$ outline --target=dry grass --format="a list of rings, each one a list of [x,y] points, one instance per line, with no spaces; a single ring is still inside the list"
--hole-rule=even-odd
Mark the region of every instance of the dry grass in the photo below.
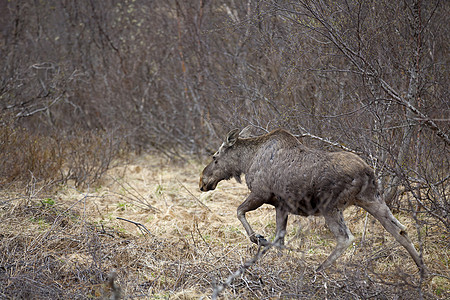
[[[0,200],[0,298],[68,299],[107,298],[112,293],[107,285],[108,275],[115,269],[123,297],[129,299],[194,299],[211,297],[214,286],[224,281],[257,253],[258,248],[250,243],[235,215],[236,209],[248,193],[246,187],[233,181],[220,183],[216,191],[200,194],[197,187],[201,164],[195,162],[171,163],[158,156],[135,157],[132,163],[110,170],[99,188],[79,191],[67,184],[51,195],[41,195],[38,189],[27,189],[27,195],[3,191]],[[431,271],[448,277],[433,276],[421,283],[417,268],[405,250],[370,217],[365,227],[365,212],[351,207],[346,213],[349,226],[356,237],[356,243],[340,258],[335,266],[322,273],[315,273],[314,269],[332,250],[335,243],[321,218],[304,218],[290,216],[286,250],[271,249],[232,282],[219,296],[225,299],[251,298],[256,299],[409,299],[413,298],[442,299],[450,297],[449,270],[449,234],[439,228],[427,228],[423,239],[424,257]],[[275,223],[274,210],[267,205],[249,214],[250,222],[257,232],[273,238]],[[406,215],[398,215],[402,222],[407,225],[413,240],[417,235],[413,222]],[[365,228],[366,232],[364,244],[359,242]]]

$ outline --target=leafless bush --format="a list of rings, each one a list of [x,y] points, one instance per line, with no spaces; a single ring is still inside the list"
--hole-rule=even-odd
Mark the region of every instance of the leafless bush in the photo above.
[[[75,186],[89,185],[99,180],[111,165],[113,159],[118,157],[120,151],[124,149],[120,139],[99,131],[83,131],[67,136],[63,133],[44,134],[34,133],[30,130],[14,124],[14,120],[3,114],[0,126],[0,185],[3,189],[12,184],[26,186],[32,179],[44,185],[52,183],[63,183],[73,179]]]
[[[35,134],[30,133],[27,129],[14,126],[12,120],[6,115],[2,115],[0,121],[0,180],[0,186],[4,188],[9,184],[16,182],[23,182],[28,183],[31,178],[37,178],[45,182],[50,182],[57,179],[58,173],[63,168],[63,158],[58,155],[58,146],[56,141],[52,137]]]
[[[90,132],[79,132],[68,138],[61,141],[60,145],[60,156],[64,157],[64,168],[61,168],[61,176],[63,181],[74,180],[76,186],[88,186],[98,181],[102,176],[111,166],[113,159],[118,158],[120,151],[124,149],[120,139],[116,138],[112,135],[96,131]]]

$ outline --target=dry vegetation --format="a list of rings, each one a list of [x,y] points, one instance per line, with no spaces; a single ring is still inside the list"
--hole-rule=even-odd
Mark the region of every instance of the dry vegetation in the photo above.
[[[248,192],[246,187],[233,181],[221,183],[216,191],[200,194],[197,188],[198,175],[202,166],[197,162],[170,162],[164,157],[152,155],[136,157],[130,162],[109,170],[99,186],[77,190],[70,181],[52,192],[45,194],[36,186],[28,185],[27,194],[2,192],[0,206],[1,238],[0,261],[0,298],[78,298],[101,298],[112,294],[107,282],[108,274],[114,270],[124,298],[175,299],[194,299],[211,296],[215,286],[224,281],[257,253],[258,248],[250,243],[235,215],[236,208]],[[422,297],[426,299],[444,299],[450,297],[448,232],[436,227],[421,233],[423,254],[431,272],[443,276],[432,276],[421,283],[416,266],[403,248],[370,217],[365,223],[365,211],[350,207],[347,211],[348,224],[357,238],[355,243],[335,265],[324,273],[316,274],[313,269],[331,252],[334,241],[321,218],[290,217],[287,238],[289,242],[286,250],[271,249],[232,282],[220,295],[225,298],[256,298],[260,299],[287,298],[310,299],[409,299]],[[275,222],[273,209],[267,205],[249,215],[252,225],[264,235],[273,237]],[[411,219],[405,215],[398,215],[416,241],[417,233]]]
[[[450,163],[449,41],[450,1],[437,0],[371,1],[274,0],[116,1],[15,1],[0,1],[0,245],[0,298],[77,299],[110,297],[112,282],[119,285],[124,298],[182,299],[212,297],[213,290],[243,266],[249,266],[220,293],[223,298],[376,299],[449,299]],[[432,275],[422,279],[410,257],[370,216],[355,208],[347,210],[348,224],[358,239],[334,267],[318,275],[313,270],[331,252],[335,242],[320,218],[290,218],[287,250],[265,249],[261,252],[249,241],[236,217],[236,209],[247,193],[246,187],[233,182],[221,183],[216,191],[200,195],[196,182],[207,153],[214,152],[225,132],[251,124],[257,135],[282,127],[301,137],[304,144],[326,150],[347,149],[358,153],[375,169],[386,202],[407,227],[418,249],[422,251]],[[250,214],[249,219],[260,234],[271,237],[276,226],[272,207],[263,207]]]

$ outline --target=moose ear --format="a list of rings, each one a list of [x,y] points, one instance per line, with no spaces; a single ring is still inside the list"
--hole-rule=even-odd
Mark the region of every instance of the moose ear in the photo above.
[[[242,138],[247,138],[251,137],[251,131],[252,125],[250,125],[246,126],[244,129],[243,128],[239,134],[239,137]]]
[[[226,147],[230,147],[234,145],[234,144],[237,140],[239,135],[239,129],[234,129],[228,133],[225,141],[224,144]]]

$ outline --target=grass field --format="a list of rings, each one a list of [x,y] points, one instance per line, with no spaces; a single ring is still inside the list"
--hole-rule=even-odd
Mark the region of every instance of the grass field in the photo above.
[[[112,292],[107,280],[110,274],[117,274],[114,284],[119,286],[124,299],[211,299],[214,287],[225,281],[258,253],[258,247],[250,242],[236,216],[236,209],[248,193],[247,187],[232,180],[220,183],[215,191],[201,194],[197,187],[202,164],[193,160],[189,162],[172,162],[158,155],[134,157],[128,163],[112,168],[98,185],[79,190],[68,184],[48,192],[32,182],[23,190],[2,190],[0,201],[0,299],[70,299],[109,298]],[[356,238],[355,242],[333,266],[321,273],[315,273],[315,269],[331,252],[335,243],[322,218],[290,216],[288,224],[287,248],[281,251],[274,248],[270,249],[233,280],[219,295],[224,299],[399,299],[448,299],[450,295],[450,242],[449,233],[437,226],[421,228],[423,255],[430,272],[440,276],[430,276],[422,280],[415,264],[406,251],[370,216],[360,209],[351,207],[346,212],[347,223]],[[275,227],[275,213],[272,207],[265,206],[247,215],[256,232],[273,239]],[[408,228],[409,235],[416,243],[418,232],[411,218],[404,214],[395,214]]]

